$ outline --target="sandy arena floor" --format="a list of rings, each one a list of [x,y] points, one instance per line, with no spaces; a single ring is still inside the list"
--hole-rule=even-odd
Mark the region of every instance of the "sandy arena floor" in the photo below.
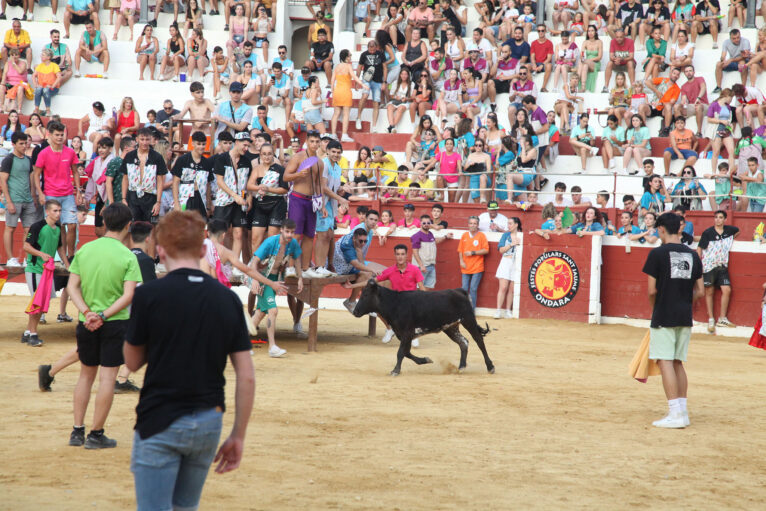
[[[658,376],[643,385],[626,376],[627,365],[644,332],[623,326],[597,326],[547,321],[493,320],[487,346],[498,372],[488,376],[476,345],[470,344],[467,372],[455,375],[459,348],[444,335],[426,336],[417,352],[431,357],[435,364],[417,367],[406,359],[398,379],[387,375],[395,363],[396,340],[388,346],[366,338],[366,319],[354,319],[344,312],[321,312],[319,353],[305,354],[306,345],[289,334],[278,335],[278,343],[289,351],[285,359],[268,359],[265,347],[255,350],[257,393],[242,468],[224,476],[210,474],[202,499],[202,509],[253,510],[290,509],[603,509],[759,509],[766,500],[766,466],[762,461],[766,412],[762,391],[766,382],[766,353],[747,346],[746,341],[694,335],[689,362],[691,427],[681,431],[653,429],[650,422],[664,415],[666,406]],[[57,376],[52,394],[38,392],[36,370],[39,363],[50,363],[72,347],[74,326],[55,324],[40,327],[46,346],[35,350],[19,343],[27,297],[3,297],[0,306],[0,404],[4,416],[0,436],[0,509],[111,510],[135,507],[129,461],[136,395],[116,395],[106,432],[119,441],[117,449],[95,452],[66,446],[72,422],[71,400],[78,369],[72,366]],[[226,388],[229,407],[223,430],[227,433],[233,416],[233,385]],[[278,327],[289,327],[282,310]]]

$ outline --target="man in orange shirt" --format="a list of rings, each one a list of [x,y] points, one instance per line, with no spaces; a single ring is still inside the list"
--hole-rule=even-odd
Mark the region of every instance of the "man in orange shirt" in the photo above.
[[[693,132],[686,128],[686,119],[681,116],[675,117],[675,128],[670,134],[670,142],[669,147],[665,149],[663,155],[665,171],[665,176],[668,176],[670,172],[670,164],[671,160],[684,159],[684,167],[689,166],[693,167],[698,158],[698,154],[695,149],[697,148],[698,141]]]
[[[679,98],[681,90],[677,83],[681,73],[680,68],[672,68],[668,78],[648,78],[643,82],[655,95],[655,101],[648,104],[644,104],[639,108],[644,110],[644,115],[651,117],[663,116],[663,126],[659,134],[660,137],[667,137],[669,133],[672,122],[672,114],[673,106]]]
[[[479,220],[477,216],[470,216],[468,222],[468,232],[463,234],[458,245],[458,250],[462,276],[462,288],[468,292],[470,297],[473,309],[475,310],[477,301],[477,291],[483,275],[484,269],[484,258],[489,252],[489,245],[486,236],[478,230]]]

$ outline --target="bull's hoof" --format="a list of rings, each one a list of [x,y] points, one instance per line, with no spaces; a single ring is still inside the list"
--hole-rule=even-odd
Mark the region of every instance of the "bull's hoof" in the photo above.
[[[428,357],[424,357],[424,364],[429,364],[433,363],[433,360]]]
[[[399,375],[400,374],[399,371],[396,371],[394,370],[390,372],[390,376],[394,377]]]
[[[460,374],[463,373],[466,368],[466,366],[460,366],[457,371],[459,375]]]
[[[495,373],[495,367],[493,366],[489,368],[488,369],[488,373],[493,374]]]

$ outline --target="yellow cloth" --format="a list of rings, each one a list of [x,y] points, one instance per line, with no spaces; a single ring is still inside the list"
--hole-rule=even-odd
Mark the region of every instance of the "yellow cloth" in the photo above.
[[[650,336],[650,332],[648,329],[645,335],[629,366],[629,376],[645,384],[649,376],[660,375],[660,370],[658,365],[655,360],[649,360]]]
[[[13,47],[27,46],[31,45],[31,42],[29,34],[27,31],[22,29],[17,36],[12,28],[6,31],[4,41],[5,45]]]
[[[373,162],[370,164],[370,168],[379,168],[380,180],[385,183],[391,180],[398,180],[398,165],[393,156],[387,153],[384,157],[386,162],[377,163],[379,162]]]

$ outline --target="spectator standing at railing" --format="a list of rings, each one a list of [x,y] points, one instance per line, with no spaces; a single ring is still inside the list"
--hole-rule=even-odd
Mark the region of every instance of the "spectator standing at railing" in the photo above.
[[[729,327],[736,326],[728,320],[727,315],[731,291],[731,284],[728,270],[729,256],[734,240],[739,234],[739,227],[724,224],[728,214],[724,211],[720,210],[714,213],[714,225],[706,229],[702,234],[698,244],[697,251],[702,260],[702,266],[708,321],[708,331],[714,334],[716,326]],[[717,323],[714,314],[714,294],[716,286],[721,289],[721,296],[720,313]]]
[[[457,249],[459,256],[462,278],[462,288],[467,291],[470,297],[473,309],[475,310],[477,302],[477,292],[485,269],[484,262],[484,258],[489,252],[489,244],[484,234],[478,230],[479,224],[479,218],[475,216],[470,216],[468,220],[468,231],[463,234],[461,238]]]
[[[509,222],[507,217],[501,213],[499,213],[499,204],[495,201],[490,201],[487,205],[487,211],[482,213],[478,217],[479,221],[478,228],[480,232],[504,232],[508,231]]]
[[[520,275],[516,270],[516,249],[521,243],[520,234],[522,230],[521,220],[517,217],[512,217],[508,223],[508,231],[503,234],[498,244],[498,250],[502,255],[501,260],[496,271],[495,277],[498,279],[499,285],[497,297],[496,311],[494,315],[494,319],[499,319],[504,316],[506,318],[512,318],[512,314],[511,309],[513,305],[514,287],[514,283],[518,283],[520,279]],[[504,315],[502,308],[504,301],[506,305]]]
[[[747,183],[746,188],[747,202],[749,202],[749,211],[754,212],[763,212],[764,206],[766,202],[766,187],[764,184],[764,172],[761,164],[759,165],[758,159],[751,156],[748,160],[748,172],[740,177],[742,180]]]

